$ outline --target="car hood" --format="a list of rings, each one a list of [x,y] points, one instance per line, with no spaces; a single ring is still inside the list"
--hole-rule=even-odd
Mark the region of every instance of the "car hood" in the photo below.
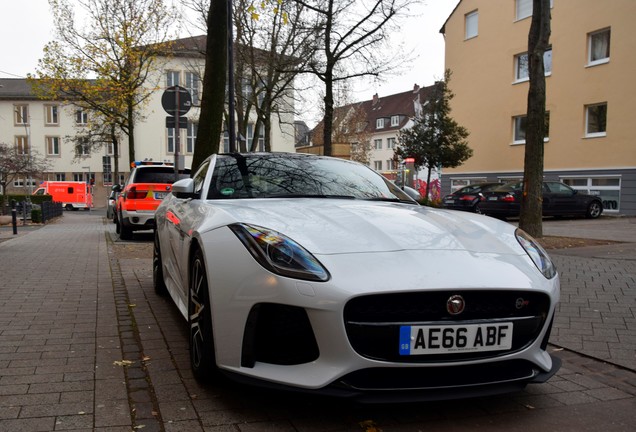
[[[209,207],[214,209],[206,220],[205,226],[200,227],[199,232],[238,222],[255,225],[275,230],[293,239],[314,254],[367,253],[406,250],[458,250],[484,253],[511,254],[524,254],[514,237],[515,226],[487,217],[463,212],[456,212],[406,204],[339,199],[252,199],[216,201]]]

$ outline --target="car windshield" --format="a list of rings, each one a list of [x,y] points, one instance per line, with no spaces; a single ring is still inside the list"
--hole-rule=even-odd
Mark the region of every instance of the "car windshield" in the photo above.
[[[166,167],[155,167],[149,168],[138,169],[134,181],[136,183],[164,183],[171,184],[175,181],[174,168]],[[189,178],[189,173],[179,173],[178,179]]]
[[[397,186],[366,166],[340,159],[308,155],[260,154],[246,154],[218,155],[216,162],[208,195],[208,199],[267,198],[332,198],[363,199],[414,202]]]
[[[514,191],[518,191],[522,190],[523,186],[523,182],[511,182],[497,188],[495,191],[502,191],[507,192]]]

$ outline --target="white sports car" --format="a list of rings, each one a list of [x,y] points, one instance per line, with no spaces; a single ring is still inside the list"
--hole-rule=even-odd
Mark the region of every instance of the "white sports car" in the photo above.
[[[189,324],[191,367],[196,378],[208,381],[218,370],[241,380],[275,387],[374,400],[426,400],[493,394],[521,389],[528,383],[544,382],[557,372],[561,362],[545,351],[559,294],[559,277],[546,252],[529,235],[509,224],[481,215],[428,208],[416,203],[398,187],[368,167],[345,160],[305,154],[250,153],[211,155],[191,178],[174,182],[171,193],[157,209],[153,264],[154,284],[158,293],[168,292]]]

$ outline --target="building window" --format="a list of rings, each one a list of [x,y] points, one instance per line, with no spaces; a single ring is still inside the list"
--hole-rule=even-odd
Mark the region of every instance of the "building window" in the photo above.
[[[80,182],[84,182],[85,180],[85,173],[79,172],[75,172],[71,175],[73,175],[73,181]]]
[[[52,156],[59,156],[60,154],[60,138],[58,137],[54,137],[48,136],[45,138],[47,153],[47,155]]]
[[[515,82],[526,81],[529,79],[529,73],[528,52],[515,56]],[[552,49],[548,48],[544,53],[543,62],[544,60],[544,69],[545,75],[550,75],[552,66]]]
[[[380,129],[384,128],[384,118],[380,118],[376,119],[376,129]]]
[[[391,117],[391,126],[394,127],[399,125],[399,118],[401,118],[397,115]]]
[[[200,80],[198,75],[192,72],[185,72],[185,87],[189,92],[191,96],[192,104],[195,105],[199,105],[199,86]]]
[[[66,180],[66,176],[65,173],[55,173],[54,177],[55,179],[55,181],[64,181]]]
[[[586,106],[586,137],[599,137],[606,136],[607,122],[607,103],[590,105]]]
[[[533,10],[533,0],[516,0],[516,20],[520,20],[532,16]],[[554,7],[553,6],[553,0],[550,0],[550,8]]]
[[[394,160],[390,159],[386,161],[387,169],[388,170],[395,170],[396,168],[396,163]]]
[[[45,124],[50,126],[52,125],[56,126],[59,125],[59,106],[55,105],[46,105],[45,108]]]
[[[604,210],[616,212],[620,210],[620,201],[621,177],[580,177],[563,177],[559,180],[568,185],[573,189],[592,195],[599,196],[602,201]]]
[[[247,144],[247,148],[249,152],[252,147],[253,142],[254,134],[253,130],[254,126],[253,124],[248,124],[246,132]],[[262,125],[259,129],[259,133],[258,142],[255,150],[260,152],[264,151],[264,129]]]
[[[107,143],[105,147],[106,147],[106,154],[109,156],[113,156],[114,154],[114,145],[112,142],[108,142],[110,143]]]
[[[588,36],[588,64],[590,66],[609,62],[610,54],[610,37],[611,33],[609,28],[591,33]]]
[[[178,71],[167,71],[166,74],[166,81],[167,87],[169,87],[176,86],[180,84],[180,72]]]
[[[382,169],[382,161],[374,161],[374,169],[378,171],[381,171]]]
[[[35,179],[30,179],[16,178],[13,182],[13,186],[17,188],[29,187],[33,188],[37,187]]]
[[[374,142],[374,149],[377,150],[381,150],[382,148],[382,139],[375,139]]]
[[[229,153],[229,147],[230,149],[229,140],[229,134],[226,130],[223,135],[223,152],[225,153]]]
[[[90,154],[90,143],[88,139],[84,138],[79,141],[75,146],[75,151],[77,156],[89,156]]]
[[[30,152],[29,145],[28,136],[15,136],[15,142],[16,150],[17,154],[24,155],[28,155]]]
[[[29,120],[28,119],[28,105],[15,105],[14,112],[15,115],[14,120],[15,125],[21,125],[19,126],[28,125]]]
[[[186,149],[186,153],[190,153],[190,154],[194,153],[194,148],[197,134],[198,124],[191,121],[189,121],[187,126]]]
[[[520,20],[532,15],[533,7],[533,0],[516,0],[516,20]]]
[[[75,113],[75,121],[76,125],[86,125],[88,122],[88,113],[82,109],[78,109]]]
[[[474,11],[465,15],[465,39],[469,39],[478,36],[478,11]]]
[[[174,154],[175,150],[175,128],[167,128],[167,153],[170,154]]]
[[[526,140],[526,132],[527,116],[523,115],[524,116],[517,116],[513,117],[513,144],[525,144]],[[545,134],[544,141],[549,141],[549,112],[546,112],[545,117]]]
[[[396,147],[396,138],[387,138],[387,149],[395,149]]]

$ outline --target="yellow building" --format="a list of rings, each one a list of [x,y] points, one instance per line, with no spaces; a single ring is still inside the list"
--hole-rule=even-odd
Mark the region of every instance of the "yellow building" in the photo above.
[[[636,113],[636,36],[631,26],[636,15],[636,0],[552,0],[551,47],[544,57],[547,95],[546,109],[549,114],[549,131],[545,141],[544,174],[546,180],[560,180],[579,190],[602,196],[606,213],[636,215],[636,143],[629,132]],[[525,120],[528,90],[527,65],[527,48],[532,10],[532,0],[461,0],[440,31],[445,37],[446,67],[452,71],[450,86],[456,97],[451,101],[453,119],[470,131],[469,144],[475,155],[459,168],[443,170],[442,187],[445,192],[470,183],[498,180],[504,181],[522,178],[525,146]]]

